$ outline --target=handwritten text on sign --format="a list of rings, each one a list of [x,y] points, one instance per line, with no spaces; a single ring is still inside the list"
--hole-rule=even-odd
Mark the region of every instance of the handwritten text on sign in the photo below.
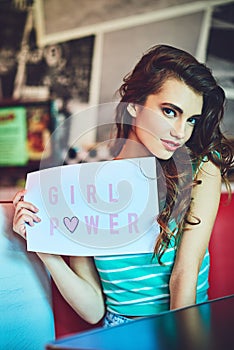
[[[42,170],[28,174],[26,186],[27,190],[26,200],[35,204],[39,209],[38,215],[43,220],[32,228],[28,227],[28,250],[70,255],[99,255],[131,253],[152,251],[158,231],[158,227],[155,219],[158,213],[156,170],[155,158],[151,157],[130,159],[71,165]]]

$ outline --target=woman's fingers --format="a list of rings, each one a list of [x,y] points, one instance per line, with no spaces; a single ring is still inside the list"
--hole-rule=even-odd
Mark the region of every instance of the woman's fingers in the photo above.
[[[35,214],[23,207],[16,211],[15,215],[13,219],[13,230],[17,233],[21,235],[22,237],[26,238],[26,224],[27,224],[32,227],[36,221],[37,223],[41,221],[41,219]]]
[[[15,196],[14,195],[13,202],[14,206],[16,206],[18,202],[23,200],[24,196],[25,195],[27,191],[25,190],[20,190],[22,191],[18,191]]]
[[[13,230],[21,236],[26,239],[26,228],[25,223],[26,223],[24,219],[25,218],[22,218],[17,221],[18,222],[13,221]]]
[[[13,203],[15,207],[15,212],[13,220],[13,230],[24,238],[26,238],[26,224],[33,227],[35,222],[39,222],[42,220],[35,214],[38,212],[38,208],[33,205],[32,203],[26,202],[23,199],[26,192],[27,191],[24,190],[17,192],[13,200]]]
[[[17,212],[21,211],[25,209],[32,212],[33,213],[34,213],[38,212],[38,208],[36,206],[29,202],[25,202],[24,200],[20,200],[15,206],[15,208],[16,212]]]
[[[14,221],[17,222],[22,219],[31,226],[35,225],[34,224],[34,222],[39,222],[41,221],[39,217],[36,214],[29,210],[25,207],[20,207],[16,212],[14,217]]]

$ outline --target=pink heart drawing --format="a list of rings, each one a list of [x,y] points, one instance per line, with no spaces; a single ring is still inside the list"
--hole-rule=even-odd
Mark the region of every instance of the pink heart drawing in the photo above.
[[[72,233],[74,232],[77,227],[79,223],[79,219],[75,216],[74,215],[71,219],[68,217],[64,217],[63,221],[66,228]]]

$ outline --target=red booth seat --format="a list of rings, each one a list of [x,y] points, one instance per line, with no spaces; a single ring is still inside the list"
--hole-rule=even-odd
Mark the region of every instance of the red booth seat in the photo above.
[[[227,206],[227,200],[228,196],[227,193],[222,193],[218,213],[212,234],[209,247],[210,249],[211,260],[210,277],[210,281],[209,298],[212,299],[228,295],[234,294],[234,255],[233,251],[234,247],[234,197],[232,194],[231,202]]]

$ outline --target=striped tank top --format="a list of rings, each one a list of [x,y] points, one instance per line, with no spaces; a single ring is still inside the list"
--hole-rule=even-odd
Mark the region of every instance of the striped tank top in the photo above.
[[[100,276],[104,294],[106,299],[107,310],[121,315],[130,316],[148,316],[170,310],[169,281],[174,264],[176,251],[176,247],[169,247],[162,257],[163,266],[159,264],[156,257],[153,253],[109,256],[94,257],[95,264]],[[198,277],[197,288],[197,303],[203,302],[208,299],[207,294],[209,286],[208,282],[209,268],[209,252],[207,250],[202,263]]]

